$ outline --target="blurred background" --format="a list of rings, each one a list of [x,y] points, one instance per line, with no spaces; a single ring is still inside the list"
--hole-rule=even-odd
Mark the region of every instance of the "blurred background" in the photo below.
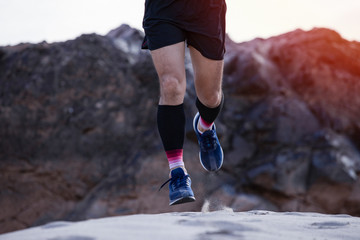
[[[22,42],[37,42],[46,41],[51,42],[72,39],[84,33],[91,33],[95,32],[103,35],[122,24],[126,23],[137,29],[142,29],[142,21],[144,6],[144,0],[131,1],[121,0],[93,0],[89,1],[81,0],[54,0],[50,1],[40,0],[27,1],[23,0],[0,0],[0,45],[15,44]],[[360,2],[356,0],[345,0],[340,3],[335,0],[295,0],[290,2],[285,0],[275,0],[271,1],[261,0],[245,1],[227,0],[228,11],[227,16],[227,31],[232,39],[237,42],[249,41],[257,37],[266,38],[300,28],[307,30],[317,27],[327,27],[339,32],[343,37],[349,40],[360,40],[360,35],[358,24],[360,20]]]
[[[196,202],[173,207],[168,207],[168,189],[158,192],[158,188],[168,177],[168,165],[156,127],[156,111],[158,99],[158,87],[157,76],[148,51],[139,50],[144,35],[141,28],[144,1],[42,1],[0,0],[0,233],[12,231],[59,220],[73,221],[119,215],[181,211],[216,211],[230,206],[235,212],[259,209],[275,211],[307,211],[334,214],[340,213],[360,216],[360,123],[360,37],[358,29],[360,2],[347,0],[341,2],[329,1],[253,1],[249,3],[233,0],[228,0],[228,26],[223,85],[225,96],[225,106],[216,123],[225,154],[225,160],[222,170],[215,174],[206,173],[199,163],[198,148],[191,124],[196,111],[192,69],[188,54],[186,58],[187,90],[185,101],[187,123],[184,160],[193,181]]]

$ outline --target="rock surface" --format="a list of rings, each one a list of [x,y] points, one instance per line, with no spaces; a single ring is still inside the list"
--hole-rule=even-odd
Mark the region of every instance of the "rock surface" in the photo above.
[[[259,240],[318,239],[336,240],[340,239],[353,240],[359,239],[358,230],[360,226],[360,218],[347,215],[328,215],[312,213],[300,213],[296,212],[286,213],[278,213],[266,211],[256,211],[235,213],[228,209],[209,213],[194,212],[172,213],[148,215],[137,215],[116,217],[84,221],[75,223],[62,221],[60,222],[54,222],[38,227],[6,234],[0,235],[0,240],[46,240],[50,239],[63,240],[106,240],[129,239],[133,240],[152,239],[162,240],[173,239],[196,240],[200,239],[213,240],[223,239],[232,240],[230,239]]]
[[[316,29],[306,32],[298,30],[268,39],[257,39],[243,43],[235,43],[228,39],[224,73],[225,106],[216,124],[225,153],[224,169],[216,174],[206,173],[199,164],[198,147],[194,141],[191,123],[196,110],[192,71],[188,56],[186,62],[188,82],[185,100],[187,123],[187,137],[184,154],[185,162],[193,181],[196,202],[169,208],[167,190],[157,191],[162,182],[167,180],[168,166],[156,128],[156,111],[158,96],[157,76],[148,52],[139,50],[143,34],[125,24],[104,36],[93,34],[81,36],[74,40],[58,43],[22,44],[0,48],[0,232],[6,232],[59,220],[80,220],[109,216],[140,213],[157,213],[173,211],[198,211],[205,206],[210,212],[227,206],[239,211],[262,209],[277,211],[313,211],[325,213],[343,213],[360,216],[360,126],[358,121],[360,113],[360,43],[347,41],[335,32],[327,29]]]
[[[299,30],[265,40],[261,39],[239,44],[228,41],[228,54],[226,59],[224,83],[227,101],[222,121],[226,127],[226,149],[229,154],[223,167],[245,183],[238,188],[260,195],[276,205],[282,211],[317,211],[331,213],[348,213],[359,215],[359,208],[354,206],[360,199],[355,199],[358,194],[359,156],[359,125],[357,120],[360,116],[359,108],[360,104],[360,62],[358,57],[360,53],[360,43],[347,41],[335,32],[327,29],[314,29],[308,32]]]

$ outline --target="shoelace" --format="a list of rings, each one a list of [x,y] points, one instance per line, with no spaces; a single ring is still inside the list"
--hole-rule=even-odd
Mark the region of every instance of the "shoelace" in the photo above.
[[[161,185],[158,191],[160,191],[165,185],[171,181],[173,181],[173,183],[171,183],[174,187],[174,189],[178,188],[179,185],[183,185],[182,184],[184,181],[186,185],[188,185],[187,178],[188,180],[188,175],[186,175],[183,177],[173,178],[173,177],[169,179],[164,183]]]
[[[171,178],[169,179],[164,183],[161,185],[158,191],[159,191],[168,183],[173,179]]]
[[[207,130],[209,131],[206,131],[201,135],[202,141],[201,147],[203,151],[207,151],[212,150],[216,148],[216,140],[215,133],[211,130]]]

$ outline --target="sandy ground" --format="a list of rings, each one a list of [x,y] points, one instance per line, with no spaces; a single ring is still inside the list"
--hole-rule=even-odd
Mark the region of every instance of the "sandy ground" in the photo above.
[[[360,218],[347,215],[329,215],[313,213],[305,213],[289,212],[281,213],[265,211],[233,212],[230,208],[221,211],[211,212],[192,212],[157,214],[124,216],[90,220],[79,222],[53,222],[42,226],[0,235],[0,240],[128,240],[142,240],[146,239],[163,240],[175,239],[188,240],[212,240],[233,239],[240,240],[244,239],[253,240],[292,240],[296,239],[313,240],[360,240]]]

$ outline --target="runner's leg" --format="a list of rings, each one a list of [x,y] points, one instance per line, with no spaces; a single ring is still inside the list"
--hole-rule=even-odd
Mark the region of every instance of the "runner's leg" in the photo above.
[[[200,147],[200,153],[199,155],[202,166],[208,171],[218,171],[222,166],[224,157],[222,149],[216,133],[216,129],[214,125],[215,120],[222,108],[223,102],[223,95],[221,87],[222,83],[223,60],[214,60],[204,57],[198,50],[193,47],[190,47],[190,52],[194,69],[195,81],[195,87],[197,95],[196,106],[198,109],[199,113],[194,116],[193,125]]]
[[[186,89],[186,81],[184,61],[185,55],[185,45],[184,41],[179,43],[175,44],[151,51],[152,58],[159,77],[160,85],[160,98],[157,117],[158,128],[169,163],[169,166],[171,170],[178,167],[184,167],[183,156],[183,147],[185,131],[185,115],[183,106],[183,102]]]

